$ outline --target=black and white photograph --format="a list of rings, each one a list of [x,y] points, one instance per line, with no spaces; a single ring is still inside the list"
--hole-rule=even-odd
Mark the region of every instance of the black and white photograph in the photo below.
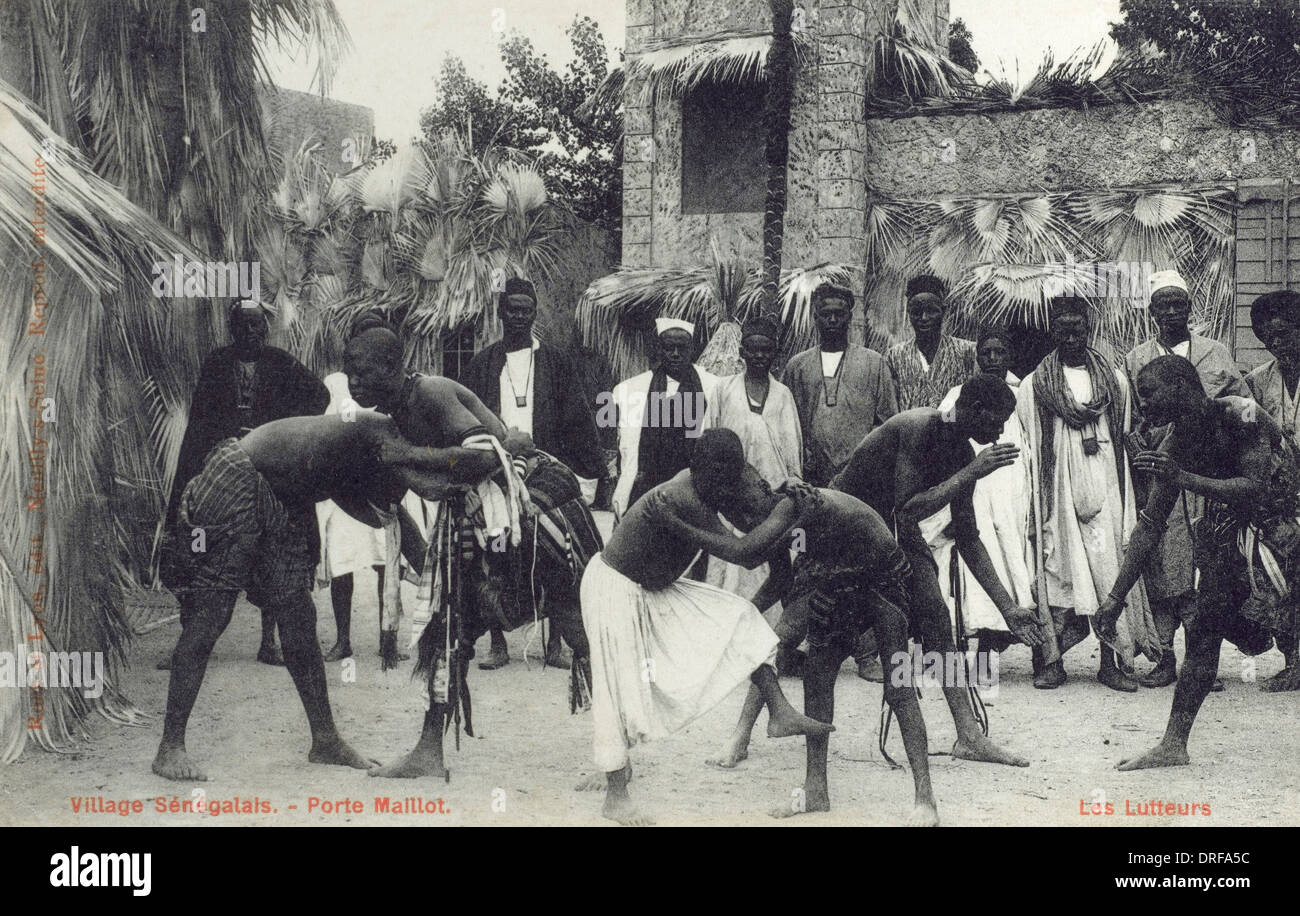
[[[62,829],[36,884],[147,889],[147,864],[99,860],[131,843],[88,828],[558,826],[1236,828],[1300,825],[1300,2],[1266,0],[0,0],[0,826]],[[1152,833],[1066,834],[1101,887],[1250,888],[1251,853],[1218,831]]]

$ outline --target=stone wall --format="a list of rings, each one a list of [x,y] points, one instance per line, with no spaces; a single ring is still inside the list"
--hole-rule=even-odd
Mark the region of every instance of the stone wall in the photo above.
[[[290,156],[309,138],[320,141],[322,145],[317,155],[325,168],[336,174],[347,171],[359,164],[363,146],[374,134],[374,118],[372,108],[320,97],[320,95],[264,85],[258,91],[262,106],[268,146],[281,156]]]
[[[873,37],[893,16],[894,4],[885,0],[807,0],[799,23],[817,37],[796,70],[790,138],[783,263],[786,267],[831,262],[865,265],[865,218],[867,195],[864,101]],[[680,101],[660,99],[652,106],[641,102],[642,85],[630,80],[626,90],[623,263],[628,266],[675,266],[702,262],[715,239],[722,251],[758,263],[762,250],[762,212],[682,213],[682,122]],[[765,0],[628,0],[627,54],[637,54],[649,40],[711,33],[730,28],[766,28],[771,16]],[[947,12],[937,0],[936,17]]]
[[[1087,110],[1051,109],[990,114],[936,115],[898,119],[874,119],[866,122],[866,170],[870,186],[891,196],[923,198],[1165,184],[1221,183],[1232,180],[1287,177],[1300,173],[1300,130],[1269,132],[1234,129],[1224,126],[1208,104],[1197,101],[1167,101],[1130,105],[1108,105]]]

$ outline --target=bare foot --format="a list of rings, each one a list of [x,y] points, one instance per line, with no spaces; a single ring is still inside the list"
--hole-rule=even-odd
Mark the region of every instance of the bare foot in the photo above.
[[[1124,760],[1115,766],[1117,770],[1124,771],[1129,771],[1141,769],[1177,766],[1184,766],[1190,764],[1190,758],[1185,747],[1167,744],[1163,741],[1141,756]]]
[[[738,763],[748,758],[748,742],[733,738],[728,743],[721,753],[706,759],[706,765],[727,769],[735,768]]]
[[[1261,689],[1267,692],[1283,692],[1300,690],[1300,666],[1294,666],[1285,668],[1272,677],[1261,683]]]
[[[268,646],[264,645],[260,648],[257,656],[257,660],[262,663],[274,666],[284,666],[285,664],[282,654],[278,646],[273,644]]]
[[[985,736],[979,735],[970,740],[959,737],[952,747],[951,755],[955,758],[981,762],[987,762],[1019,767],[1026,767],[1030,765],[1027,759],[1006,751]]]
[[[408,779],[425,777],[449,779],[449,773],[439,755],[427,750],[417,747],[402,759],[392,764],[368,770],[368,776],[383,778]]]
[[[796,712],[791,709],[776,715],[770,715],[767,727],[767,737],[775,738],[802,735],[824,736],[835,730],[833,725],[821,722]]]
[[[574,787],[574,791],[600,791],[606,789],[608,784],[606,774],[598,771],[581,779]],[[626,780],[630,784],[632,777],[632,770],[629,763],[624,769]]]
[[[369,769],[379,766],[378,761],[364,757],[356,751],[341,738],[337,737],[329,741],[314,742],[308,756],[309,762],[314,763],[345,766],[360,769]]]
[[[602,809],[602,816],[625,826],[654,826],[654,820],[647,815],[642,814],[629,797],[625,794],[611,794],[607,792]]]
[[[335,662],[352,656],[353,652],[349,644],[336,642],[334,646],[329,649],[323,657],[323,661],[328,662]]]
[[[1033,679],[1033,686],[1037,689],[1055,689],[1063,685],[1068,679],[1062,662],[1058,659],[1057,661],[1044,667]]]
[[[189,759],[184,747],[160,746],[152,764],[152,771],[156,774],[165,778],[181,781],[207,781],[208,777],[196,766]]]
[[[934,803],[926,803],[918,802],[914,807],[907,818],[906,825],[914,827],[935,827],[939,825],[939,817]]]
[[[771,817],[784,819],[807,813],[827,812],[831,810],[826,785],[809,789],[804,787],[796,788],[785,803],[774,808],[769,813]]]

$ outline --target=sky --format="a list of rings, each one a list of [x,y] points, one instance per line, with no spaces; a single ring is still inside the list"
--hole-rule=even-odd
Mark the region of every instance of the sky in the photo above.
[[[622,46],[625,21],[624,0],[334,0],[353,40],[353,50],[340,63],[329,95],[340,100],[368,106],[375,111],[376,135],[402,143],[418,132],[419,112],[435,100],[435,81],[445,55],[454,54],[463,60],[469,73],[495,89],[504,73],[496,47],[502,36],[515,29],[531,38],[536,48],[560,68],[571,52],[565,29],[579,13],[597,21],[612,51]],[[951,18],[962,18],[974,35],[974,47],[985,69],[1015,78],[1017,60],[1021,81],[1031,76],[1049,48],[1059,61],[1080,47],[1090,47],[1107,36],[1109,22],[1119,19],[1119,0],[951,0]],[[311,90],[313,63],[291,49],[271,49],[268,54],[273,79],[285,88]]]

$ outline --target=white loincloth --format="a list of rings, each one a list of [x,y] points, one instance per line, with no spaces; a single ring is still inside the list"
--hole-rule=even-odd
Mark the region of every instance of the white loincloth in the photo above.
[[[589,562],[581,584],[582,616],[591,648],[594,763],[604,772],[619,771],[628,761],[627,749],[640,742],[661,738],[680,730],[746,682],[759,665],[774,663],[778,638],[749,601],[706,584],[682,579],[662,589],[648,590],[608,566],[599,553]]]

